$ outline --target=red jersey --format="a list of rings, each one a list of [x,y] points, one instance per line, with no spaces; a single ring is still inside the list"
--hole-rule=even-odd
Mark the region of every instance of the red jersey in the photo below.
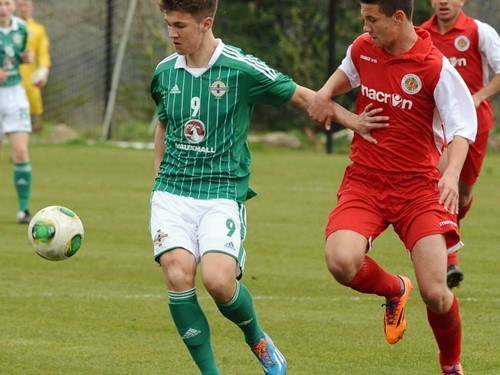
[[[355,133],[352,143],[350,157],[353,162],[375,170],[395,172],[435,174],[445,141],[451,141],[456,134],[474,141],[477,128],[475,110],[472,98],[462,78],[438,49],[432,44],[429,33],[422,29],[416,28],[418,39],[414,46],[407,52],[399,55],[391,55],[381,48],[376,47],[367,33],[357,38],[348,49],[347,54],[340,67],[348,77],[352,87],[360,87],[357,102],[357,113],[361,113],[367,104],[373,103],[374,108],[383,108],[381,115],[389,116],[389,127],[372,131],[372,136],[378,141],[378,145],[371,144]]]
[[[430,33],[432,41],[441,52],[447,57],[463,78],[472,94],[476,93],[489,82],[489,66],[496,74],[500,74],[500,38],[497,32],[489,25],[467,16],[461,12],[454,26],[444,34],[440,33],[437,27],[437,18],[435,14],[421,26]],[[489,100],[484,100],[477,109],[478,125],[478,133],[487,132],[493,127],[493,110]]]

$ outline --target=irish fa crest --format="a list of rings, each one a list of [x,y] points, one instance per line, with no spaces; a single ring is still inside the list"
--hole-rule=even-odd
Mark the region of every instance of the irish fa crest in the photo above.
[[[227,91],[228,89],[226,85],[220,80],[216,80],[210,87],[209,85],[209,91],[210,91],[212,95],[214,95],[216,99],[220,99]]]

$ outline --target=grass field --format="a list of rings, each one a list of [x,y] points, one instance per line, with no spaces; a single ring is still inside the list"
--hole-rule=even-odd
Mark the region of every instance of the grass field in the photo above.
[[[76,211],[85,224],[85,237],[81,250],[74,258],[61,262],[49,262],[37,256],[28,245],[26,227],[14,222],[17,209],[7,146],[0,167],[0,374],[11,375],[196,375],[197,371],[177,334],[168,312],[166,293],[160,270],[152,260],[152,251],[148,233],[149,197],[153,174],[151,151],[126,149],[103,146],[34,144],[31,149],[34,178],[31,211],[53,204],[65,205]],[[260,195],[247,203],[249,231],[246,243],[248,255],[244,280],[254,297],[261,323],[287,357],[291,375],[401,375],[438,375],[437,349],[426,320],[425,308],[416,289],[408,305],[408,328],[404,340],[393,346],[386,344],[383,333],[381,298],[356,293],[335,283],[326,270],[323,257],[323,232],[327,214],[335,202],[335,193],[348,158],[344,155],[326,155],[321,152],[278,150],[255,147],[252,186]],[[485,162],[484,171],[476,189],[475,203],[461,230],[466,246],[460,255],[466,281],[456,292],[460,302],[464,333],[462,362],[468,375],[492,375],[500,373],[500,267],[500,154],[489,154]],[[221,371],[228,375],[253,375],[263,373],[244,342],[240,330],[224,319],[200,284],[198,294],[212,327],[213,345]],[[389,230],[376,241],[372,255],[388,270],[414,277],[409,259],[397,237]]]

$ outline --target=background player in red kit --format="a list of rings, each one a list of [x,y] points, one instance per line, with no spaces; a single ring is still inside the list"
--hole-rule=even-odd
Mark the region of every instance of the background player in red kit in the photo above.
[[[361,0],[361,13],[363,17],[365,34],[357,38],[349,48],[343,62],[313,99],[308,111],[313,119],[328,124],[332,115],[326,106],[333,97],[359,87],[357,112],[369,104],[384,108],[381,114],[389,116],[389,127],[371,132],[378,144],[370,144],[356,134],[352,140],[350,157],[352,162],[347,168],[338,195],[338,204],[330,213],[326,231],[326,262],[329,270],[338,282],[362,293],[375,294],[386,298],[384,328],[387,342],[394,344],[401,339],[406,328],[405,308],[412,286],[409,278],[388,273],[366,254],[379,234],[392,225],[410,253],[420,294],[427,307],[428,320],[439,348],[439,357],[442,374],[464,374],[460,363],[461,345],[461,322],[457,300],[446,284],[446,265],[447,251],[454,251],[462,246],[455,217],[458,212],[458,180],[470,142],[474,141],[477,128],[474,104],[466,85],[457,72],[433,44],[428,33],[412,25],[413,0]],[[447,165],[441,176],[437,167],[445,141],[449,141]]]
[[[489,98],[500,91],[500,38],[497,32],[489,25],[467,16],[462,10],[465,0],[430,0],[435,14],[421,26],[430,33],[433,42],[440,51],[447,57],[463,78],[472,94],[477,113],[478,129],[475,143],[471,145],[460,176],[459,187],[459,207],[458,222],[462,219],[470,209],[473,199],[472,189],[478,178],[486,152],[488,139],[490,130],[493,126],[493,111]],[[457,252],[449,253],[447,268],[447,282],[450,289],[458,286],[463,279],[463,272],[458,266]],[[496,74],[489,81],[489,68]]]

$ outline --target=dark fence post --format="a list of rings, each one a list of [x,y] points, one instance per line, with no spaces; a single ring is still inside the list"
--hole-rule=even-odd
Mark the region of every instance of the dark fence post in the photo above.
[[[111,87],[112,76],[113,58],[113,29],[114,7],[114,0],[107,0],[106,19],[106,33],[105,38],[106,42],[105,47],[105,94],[104,92],[105,100],[106,105],[108,100]]]
[[[335,31],[336,9],[336,0],[329,0],[329,32],[328,55],[328,63],[327,80],[333,72],[335,68],[335,54],[336,40]],[[327,154],[331,154],[333,150],[333,131],[334,125],[333,123],[330,129],[325,132],[327,137],[326,142],[326,150]]]

